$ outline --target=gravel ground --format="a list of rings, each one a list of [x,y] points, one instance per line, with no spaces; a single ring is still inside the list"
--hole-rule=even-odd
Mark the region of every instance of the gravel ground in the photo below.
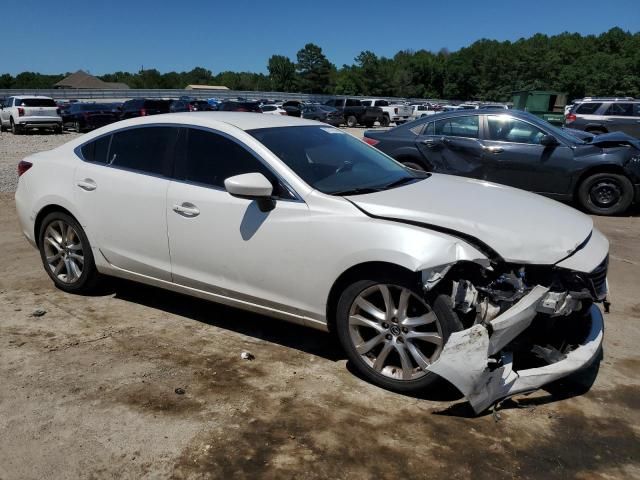
[[[34,131],[23,135],[14,135],[9,132],[4,132],[0,133],[0,192],[14,192],[17,184],[17,164],[25,157],[31,154],[52,149],[78,136],[78,133],[66,132],[62,134],[42,133],[38,131]]]

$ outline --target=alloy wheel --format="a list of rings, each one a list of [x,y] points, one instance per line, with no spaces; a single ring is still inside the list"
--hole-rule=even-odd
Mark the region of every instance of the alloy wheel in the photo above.
[[[415,380],[428,374],[426,368],[439,357],[443,344],[443,335],[437,316],[425,301],[408,288],[390,284],[377,284],[362,291],[354,300],[349,311],[349,335],[354,348],[368,366],[378,373],[395,380]]]
[[[67,284],[72,284],[78,281],[82,274],[84,266],[84,255],[82,241],[77,231],[69,224],[61,220],[56,220],[47,226],[44,236],[43,243],[44,252],[47,264],[54,276],[59,280]]]

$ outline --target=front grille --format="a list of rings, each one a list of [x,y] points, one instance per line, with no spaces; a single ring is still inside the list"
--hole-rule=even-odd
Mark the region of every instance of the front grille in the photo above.
[[[603,261],[591,272],[588,275],[588,280],[591,284],[595,296],[598,300],[602,300],[606,297],[607,293],[607,279],[608,261],[609,259],[608,254]]]

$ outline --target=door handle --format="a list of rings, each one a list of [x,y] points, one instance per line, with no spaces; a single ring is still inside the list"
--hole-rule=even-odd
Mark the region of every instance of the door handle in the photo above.
[[[183,216],[188,217],[194,217],[199,215],[200,213],[199,209],[194,205],[190,203],[186,202],[181,205],[177,204],[173,205],[173,211]]]
[[[77,182],[77,186],[86,191],[92,191],[96,190],[97,186],[95,182],[91,179],[87,178],[85,179]]]
[[[483,146],[482,149],[487,152],[495,154],[503,152],[505,150],[501,147],[495,146]]]

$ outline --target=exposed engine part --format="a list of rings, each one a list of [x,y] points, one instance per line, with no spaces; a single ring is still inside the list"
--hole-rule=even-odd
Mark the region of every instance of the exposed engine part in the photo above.
[[[487,323],[491,321],[495,318],[500,314],[500,306],[490,301],[485,297],[482,301],[477,303],[476,308],[477,314],[475,323]]]
[[[427,292],[434,288],[447,274],[451,268],[452,268],[453,264],[449,264],[441,267],[438,267],[422,271],[422,281],[425,292]]]
[[[525,295],[527,288],[523,279],[525,270],[521,269],[516,273],[511,272],[500,275],[497,279],[491,282],[485,287],[478,287],[479,290],[487,295],[493,300],[497,302],[507,302],[512,304],[516,302]]]
[[[548,292],[542,299],[537,308],[538,312],[547,314],[553,317],[558,316],[566,316],[582,308],[582,302],[578,299],[574,298],[570,292]]]
[[[454,309],[457,309],[463,313],[468,313],[476,308],[479,295],[478,291],[471,282],[464,280],[460,280],[459,282],[455,281],[453,282],[452,295],[451,295],[453,303]]]

